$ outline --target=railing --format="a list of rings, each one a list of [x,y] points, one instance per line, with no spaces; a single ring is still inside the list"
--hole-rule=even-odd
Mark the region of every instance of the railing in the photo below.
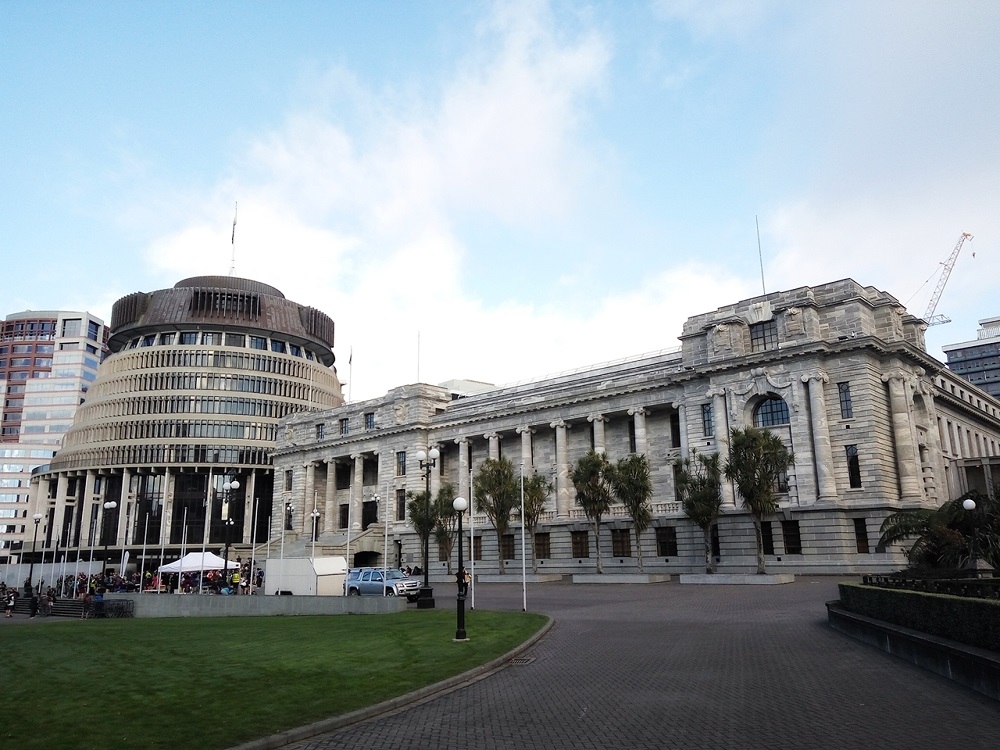
[[[1000,579],[933,579],[901,578],[878,575],[863,575],[862,579],[863,585],[892,589],[943,594],[965,597],[987,599],[1000,599]]]

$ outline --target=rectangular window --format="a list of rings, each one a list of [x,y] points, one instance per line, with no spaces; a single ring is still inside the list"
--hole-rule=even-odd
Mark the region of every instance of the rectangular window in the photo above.
[[[271,351],[278,353],[286,353],[286,344],[284,341],[272,340],[271,345]]]
[[[721,555],[721,546],[718,525],[715,524],[711,527],[710,536],[712,555],[718,559]]]
[[[175,333],[172,332],[168,333],[160,333],[160,345],[172,345],[174,341],[175,337]]]
[[[572,553],[572,558],[589,558],[590,554],[589,545],[589,532],[585,531],[571,531]]]
[[[550,546],[550,534],[546,532],[535,533],[535,552],[536,558],[540,560],[549,559],[551,555]]]
[[[293,470],[286,470],[284,474],[284,491],[292,491],[293,474]]]
[[[198,340],[198,332],[181,332],[179,342],[182,345],[196,345]]]
[[[221,333],[215,332],[204,332],[202,335],[202,345],[221,345],[222,336]]]
[[[405,521],[406,507],[406,493],[405,489],[396,489],[395,493],[396,495],[396,521]]]
[[[849,419],[853,417],[853,407],[849,382],[842,382],[838,384],[838,391],[841,416],[842,419]]]
[[[62,337],[77,337],[81,335],[82,327],[82,319],[64,319],[62,325]]]
[[[349,418],[341,418],[339,421],[339,432],[341,436],[345,436],[349,434]]]
[[[246,336],[244,334],[232,333],[225,333],[225,346],[243,348],[245,345]]]
[[[446,547],[444,543],[438,542],[438,561],[447,561],[448,558],[446,552]]]
[[[631,557],[631,535],[629,529],[611,529],[612,545],[612,555],[615,557]]]
[[[323,440],[325,437],[325,424],[320,423],[315,425],[316,440]]]
[[[785,553],[791,555],[797,555],[802,554],[802,548],[799,525],[799,521],[795,520],[781,520],[782,535],[784,540]]]
[[[858,448],[856,444],[845,446],[848,470],[849,482],[850,488],[861,488],[862,486]]]
[[[88,321],[88,331],[87,336],[90,340],[97,341],[98,339],[99,327],[97,323],[93,321]]]
[[[666,558],[678,556],[677,538],[676,527],[670,526],[665,527],[658,527],[655,529],[657,550],[657,555]]]
[[[369,431],[375,429],[375,412],[369,412],[364,414],[364,429]]]
[[[502,537],[500,546],[501,554],[504,560],[515,560],[515,553],[514,534],[504,534]]]
[[[856,547],[858,553],[866,554],[870,552],[870,548],[868,536],[866,518],[854,518],[853,521],[856,540]]]
[[[775,321],[773,320],[750,325],[749,327],[751,342],[751,352],[757,352],[776,349],[778,345],[777,326]]]
[[[482,536],[474,536],[473,541],[472,550],[473,560],[479,561],[483,559],[482,554]]]
[[[706,437],[710,437],[714,435],[713,407],[711,403],[701,405],[701,412],[703,433]]]
[[[250,348],[260,350],[267,350],[267,343],[266,338],[257,336],[250,336],[249,340],[250,344]]]
[[[396,476],[404,476],[406,473],[406,451],[398,451],[396,454]]]
[[[775,555],[772,522],[768,521],[763,521],[761,524],[762,548],[765,555]]]

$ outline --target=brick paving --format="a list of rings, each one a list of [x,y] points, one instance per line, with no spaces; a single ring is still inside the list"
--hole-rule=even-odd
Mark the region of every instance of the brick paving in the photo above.
[[[528,610],[550,613],[557,621],[551,632],[523,656],[531,662],[505,668],[452,691],[374,719],[287,746],[296,750],[420,749],[555,750],[682,748],[696,750],[787,750],[901,748],[916,750],[960,747],[964,750],[1000,747],[1000,704],[833,631],[826,623],[825,602],[836,597],[836,580],[803,578],[784,586],[579,585],[541,584],[529,587]],[[521,609],[520,586],[509,584],[482,584],[476,593],[478,609]],[[475,612],[467,620],[470,638],[475,638]]]

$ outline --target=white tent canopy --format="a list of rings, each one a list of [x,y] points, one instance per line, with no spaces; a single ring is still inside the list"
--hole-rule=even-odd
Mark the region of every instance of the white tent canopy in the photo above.
[[[193,552],[176,561],[159,567],[159,573],[174,573],[215,570],[222,570],[225,566],[225,560],[211,552]],[[234,570],[240,567],[239,563],[231,560],[228,564],[228,570]]]

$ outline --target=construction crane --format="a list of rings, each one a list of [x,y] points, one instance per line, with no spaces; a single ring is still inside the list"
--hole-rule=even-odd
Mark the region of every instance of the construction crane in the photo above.
[[[934,314],[942,293],[961,250],[966,240],[973,240],[971,233],[963,232],[960,236],[949,258],[944,262],[941,276],[933,293],[923,318],[927,325],[932,326],[948,323],[952,320],[944,315]]]

